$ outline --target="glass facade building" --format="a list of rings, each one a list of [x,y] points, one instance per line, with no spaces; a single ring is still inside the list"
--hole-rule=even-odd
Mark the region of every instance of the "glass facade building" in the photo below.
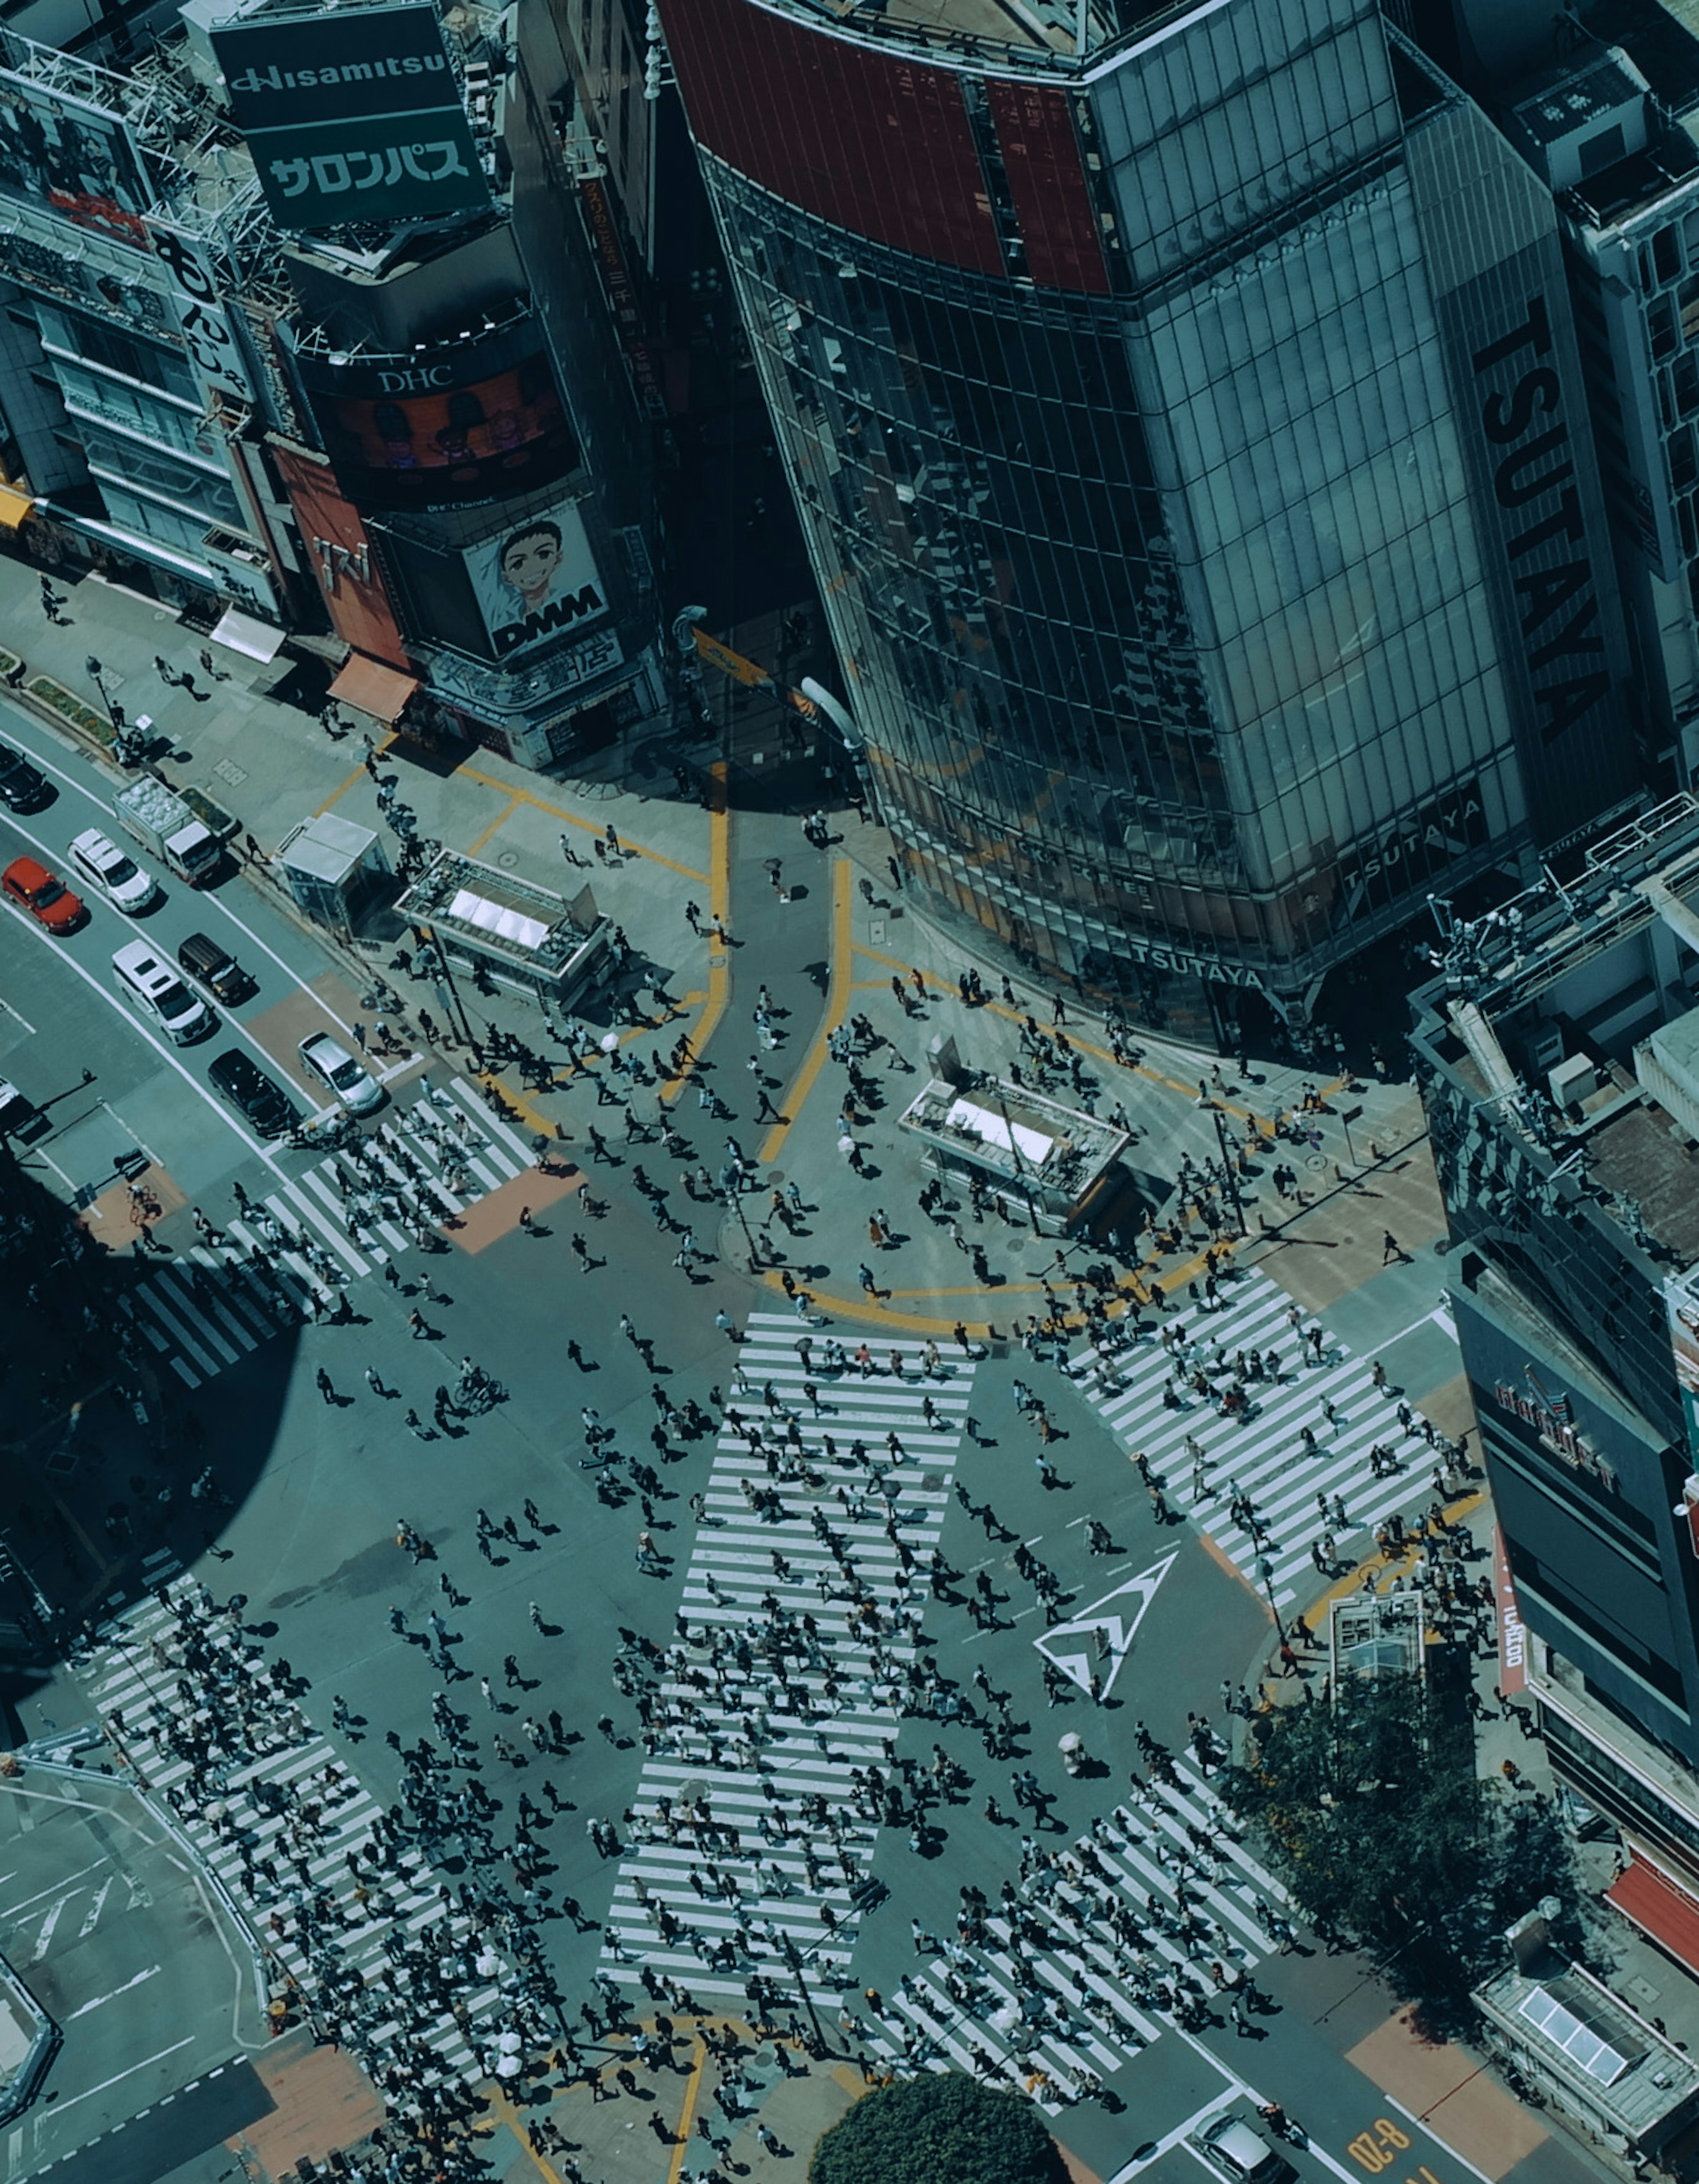
[[[911,24],[903,4],[829,13],[803,0],[662,0],[666,36],[884,815],[927,883],[1039,965],[1117,994],[1150,1021],[1223,1031],[1242,986],[1301,1012],[1324,972],[1459,878],[1569,832],[1632,790],[1624,653],[1608,560],[1587,544],[1603,519],[1590,444],[1562,421],[1575,360],[1560,270],[1524,355],[1513,344],[1534,258],[1557,248],[1550,204],[1538,190],[1488,189],[1472,265],[1446,226],[1456,138],[1479,117],[1355,0],[1221,0],[1203,8],[996,11],[961,0]],[[1582,668],[1530,660],[1524,578],[1580,560],[1590,612]]]

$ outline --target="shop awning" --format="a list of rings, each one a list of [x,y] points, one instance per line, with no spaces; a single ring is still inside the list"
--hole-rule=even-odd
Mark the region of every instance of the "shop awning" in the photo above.
[[[0,529],[14,532],[31,513],[36,504],[36,497],[26,490],[8,485],[0,484]]]
[[[211,641],[265,664],[271,662],[284,642],[284,632],[234,608],[227,609],[211,633]]]
[[[1606,1892],[1607,1900],[1660,1947],[1696,1974],[1699,1974],[1699,1903],[1654,1868],[1635,1858]]]
[[[331,686],[329,699],[354,707],[388,726],[393,723],[421,687],[419,681],[358,653],[352,654]]]

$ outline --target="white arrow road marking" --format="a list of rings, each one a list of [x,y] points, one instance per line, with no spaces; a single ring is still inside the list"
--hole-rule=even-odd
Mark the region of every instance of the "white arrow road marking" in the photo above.
[[[89,2001],[70,2013],[66,2021],[72,2021],[116,1998],[159,1974],[161,1967],[157,1964],[138,1972],[119,1988]]]
[[[108,1895],[114,1883],[116,1875],[109,1875],[99,1889],[80,1930],[79,1939],[85,1937],[92,1931],[97,1921]]]
[[[1177,1551],[1098,1600],[1068,1623],[1053,1626],[1034,1640],[1034,1647],[1081,1689],[1089,1694],[1094,1663],[1090,1641],[1100,1632],[1106,1646],[1107,1666],[1100,1679],[1100,1696],[1107,1696],[1129,1652],[1135,1634],[1161,1583],[1178,1557]],[[1085,1643],[1070,1649],[1065,1642],[1072,1639]]]
[[[33,1951],[27,1962],[31,1965],[42,1960],[49,1947],[57,1924],[75,1890],[60,1897],[47,1911]]]

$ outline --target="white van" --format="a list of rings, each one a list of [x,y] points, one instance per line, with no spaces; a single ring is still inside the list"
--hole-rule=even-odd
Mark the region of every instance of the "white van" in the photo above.
[[[175,1045],[189,1045],[211,1034],[218,1026],[214,1013],[185,985],[176,972],[151,941],[137,939],[116,950],[111,960],[120,991],[141,1016],[158,1023]]]

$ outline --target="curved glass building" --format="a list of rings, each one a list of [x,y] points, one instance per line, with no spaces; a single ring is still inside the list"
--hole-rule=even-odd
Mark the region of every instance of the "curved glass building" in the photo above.
[[[668,42],[883,811],[927,884],[1041,966],[1119,994],[1149,1020],[1223,1034],[1245,985],[1300,1014],[1327,969],[1487,862],[1524,860],[1635,793],[1625,653],[1551,208],[1477,110],[1359,0],[1209,0],[1165,8],[1117,0],[660,0]],[[1568,625],[1581,612],[1573,651],[1538,656]]]

